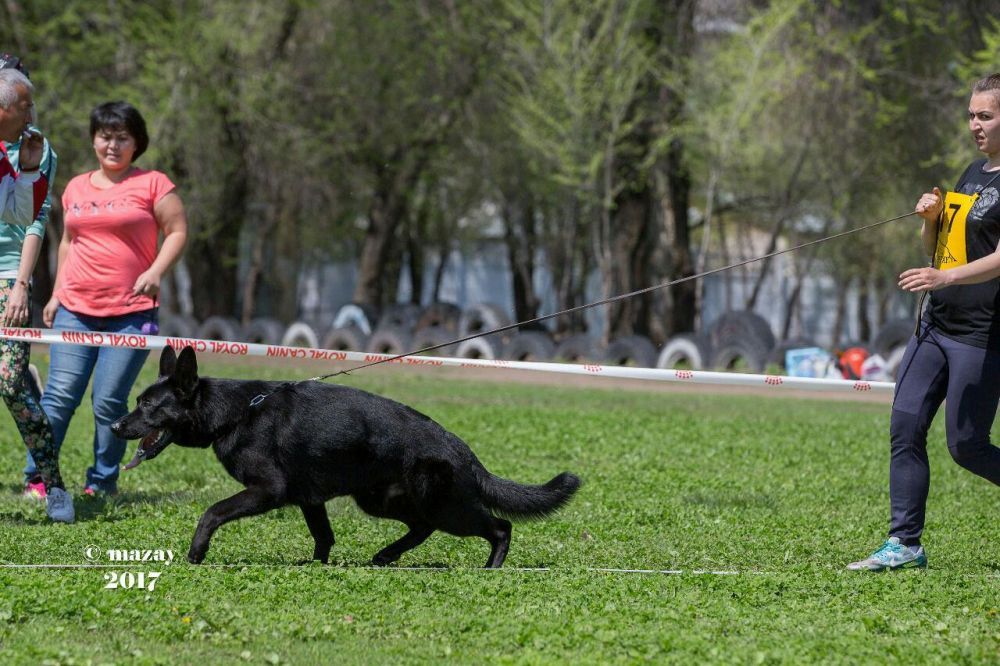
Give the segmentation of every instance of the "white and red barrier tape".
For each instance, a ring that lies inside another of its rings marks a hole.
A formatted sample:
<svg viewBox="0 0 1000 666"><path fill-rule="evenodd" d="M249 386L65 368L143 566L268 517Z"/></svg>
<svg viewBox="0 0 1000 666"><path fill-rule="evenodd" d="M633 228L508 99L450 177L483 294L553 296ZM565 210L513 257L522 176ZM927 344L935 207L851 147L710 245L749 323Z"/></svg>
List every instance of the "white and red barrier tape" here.
<svg viewBox="0 0 1000 666"><path fill-rule="evenodd" d="M534 371L645 380L786 389L849 392L891 392L895 385L890 382L861 381L718 372L559 363L453 358L447 357L407 356L389 362L400 365L437 367L462 367ZM75 344L89 346L154 350L170 346L178 350L190 345L197 352L241 357L248 356L328 361L368 363L393 358L394 355L280 346L253 343L144 335L29 328L0 328L0 338L42 344Z"/></svg>

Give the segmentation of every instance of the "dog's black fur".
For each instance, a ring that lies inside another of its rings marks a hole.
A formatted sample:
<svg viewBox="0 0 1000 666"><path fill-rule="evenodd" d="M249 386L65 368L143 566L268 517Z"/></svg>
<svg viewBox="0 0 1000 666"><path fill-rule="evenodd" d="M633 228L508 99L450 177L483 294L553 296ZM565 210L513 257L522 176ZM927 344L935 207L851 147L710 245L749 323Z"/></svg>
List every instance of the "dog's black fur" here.
<svg viewBox="0 0 1000 666"><path fill-rule="evenodd" d="M224 523L291 504L300 506L315 543L313 559L326 563L334 538L323 503L334 497L350 495L365 513L401 521L410 529L403 537L379 551L372 560L377 565L391 564L438 529L458 536L481 536L492 545L487 567L501 567L509 547L512 523L496 514L512 518L545 516L567 503L581 483L575 475L564 472L543 485L524 485L490 474L463 441L426 416L402 404L354 388L311 381L282 386L277 382L199 378L194 350L186 346L178 356L167 346L160 357L160 379L139 395L136 409L111 426L119 438L143 438L129 467L157 456L171 441L184 447L212 448L227 472L247 488L211 506L200 519L187 557L197 564L204 559L213 533ZM249 405L255 396L268 394L265 400L254 406Z"/></svg>

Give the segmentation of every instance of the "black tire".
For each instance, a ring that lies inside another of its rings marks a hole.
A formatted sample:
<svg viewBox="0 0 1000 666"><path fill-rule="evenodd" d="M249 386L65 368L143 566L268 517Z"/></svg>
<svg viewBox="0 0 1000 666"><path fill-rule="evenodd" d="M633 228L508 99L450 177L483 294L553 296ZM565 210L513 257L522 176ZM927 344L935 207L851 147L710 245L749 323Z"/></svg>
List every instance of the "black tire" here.
<svg viewBox="0 0 1000 666"><path fill-rule="evenodd" d="M764 370L767 358L766 353L762 351L756 341L732 340L725 345L715 350L712 356L711 368L722 371L746 371L758 374Z"/></svg>
<svg viewBox="0 0 1000 666"><path fill-rule="evenodd" d="M302 321L296 321L289 325L282 337L281 346L296 347L319 348L319 340L318 335L313 327L307 323Z"/></svg>
<svg viewBox="0 0 1000 666"><path fill-rule="evenodd" d="M415 330L437 326L442 328L452 333L457 333L458 329L458 324L461 314L460 307L451 303L437 302L429 305L424 309L415 325Z"/></svg>
<svg viewBox="0 0 1000 666"><path fill-rule="evenodd" d="M679 369L702 370L708 367L711 359L711 345L707 336L698 334L684 333L671 337L661 350L657 358L656 367L666 369Z"/></svg>
<svg viewBox="0 0 1000 666"><path fill-rule="evenodd" d="M628 335L612 340L604 351L603 360L604 364L623 366L630 365L650 368L656 366L657 358L657 352L655 346L647 337L640 335Z"/></svg>
<svg viewBox="0 0 1000 666"><path fill-rule="evenodd" d="M331 328L324 336L321 342L321 347L327 350L361 352L366 350L369 337L357 326L350 325L350 326L339 328Z"/></svg>
<svg viewBox="0 0 1000 666"><path fill-rule="evenodd" d="M766 365L775 365L779 366L781 370L787 371L786 359L786 355L789 350L815 347L819 346L813 340L806 338L793 338L779 343L774 346L768 354L766 360Z"/></svg>
<svg viewBox="0 0 1000 666"><path fill-rule="evenodd" d="M198 332L200 327L196 319L188 315L173 313L161 310L159 313L159 335L167 337L194 338L198 338Z"/></svg>
<svg viewBox="0 0 1000 666"><path fill-rule="evenodd" d="M459 333L462 337L499 328L510 325L512 321L504 309L497 305L489 303L480 303L468 307L462 311L459 320Z"/></svg>
<svg viewBox="0 0 1000 666"><path fill-rule="evenodd" d="M400 329L406 331L413 331L422 312L420 306L410 303L397 303L386 307L379 318L377 328L391 328Z"/></svg>
<svg viewBox="0 0 1000 666"><path fill-rule="evenodd" d="M500 358L500 351L498 342L495 341L492 336L469 339L459 344L454 356L459 358L493 360Z"/></svg>
<svg viewBox="0 0 1000 666"><path fill-rule="evenodd" d="M252 343L271 345L279 345L282 339L285 331L284 325L278 320L271 318L254 318L249 322L244 331L244 341Z"/></svg>
<svg viewBox="0 0 1000 666"><path fill-rule="evenodd" d="M411 341L411 336L408 332L398 328L386 327L374 331L368 341L366 351L374 353L389 355L397 355L404 354L412 350Z"/></svg>
<svg viewBox="0 0 1000 666"><path fill-rule="evenodd" d="M573 363L595 363L600 361L603 355L595 339L585 334L575 334L562 339L556 346L554 355L557 360Z"/></svg>
<svg viewBox="0 0 1000 666"><path fill-rule="evenodd" d="M554 357L556 348L550 336L546 333L535 331L522 331L514 334L504 346L502 352L503 358L516 361L549 361Z"/></svg>
<svg viewBox="0 0 1000 666"><path fill-rule="evenodd" d="M202 322L198 329L197 337L201 339L223 341L241 341L243 337L242 327L236 319L231 317L215 316L210 316Z"/></svg>
<svg viewBox="0 0 1000 666"><path fill-rule="evenodd" d="M712 347L717 350L735 343L742 343L746 346L755 348L759 354L765 357L775 347L776 341L769 324L759 315L750 311L731 311L723 314L709 327L708 332Z"/></svg>
<svg viewBox="0 0 1000 666"><path fill-rule="evenodd" d="M453 334L440 327L429 327L418 330L414 335L412 345L414 350L419 350L447 343L455 339ZM451 344L425 353L432 356L453 356L457 348L457 345Z"/></svg>
<svg viewBox="0 0 1000 666"><path fill-rule="evenodd" d="M897 347L906 345L910 338L914 335L915 327L915 321L911 319L901 319L891 320L884 325L875 336L869 348L873 353L877 353L887 359L889 354Z"/></svg>
<svg viewBox="0 0 1000 666"><path fill-rule="evenodd" d="M345 328L352 325L357 326L365 335L370 335L375 328L378 317L378 312L373 306L362 304L349 303L340 308L334 318L332 324L332 328Z"/></svg>

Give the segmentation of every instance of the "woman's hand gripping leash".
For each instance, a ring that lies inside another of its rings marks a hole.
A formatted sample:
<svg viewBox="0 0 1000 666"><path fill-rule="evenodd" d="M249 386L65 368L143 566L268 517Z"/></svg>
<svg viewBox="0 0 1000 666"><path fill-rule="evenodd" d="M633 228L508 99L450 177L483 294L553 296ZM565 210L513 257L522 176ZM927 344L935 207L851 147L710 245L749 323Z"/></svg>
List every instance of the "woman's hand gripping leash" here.
<svg viewBox="0 0 1000 666"><path fill-rule="evenodd" d="M948 273L933 266L928 267L909 269L900 274L898 285L903 290L913 292L922 292L918 305L918 321L926 292L941 288L950 284ZM939 187L934 187L932 192L924 193L917 202L914 212L922 218L925 226L932 225L933 229L932 235L936 247L937 237L937 226L944 207L944 197Z"/></svg>

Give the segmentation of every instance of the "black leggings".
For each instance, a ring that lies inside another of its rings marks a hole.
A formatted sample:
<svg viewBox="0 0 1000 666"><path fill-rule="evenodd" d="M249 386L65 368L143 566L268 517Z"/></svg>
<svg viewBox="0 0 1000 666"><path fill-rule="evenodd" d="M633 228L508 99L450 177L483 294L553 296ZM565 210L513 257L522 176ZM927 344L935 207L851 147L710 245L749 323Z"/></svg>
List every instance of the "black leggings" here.
<svg viewBox="0 0 1000 666"><path fill-rule="evenodd" d="M930 475L926 447L928 430L941 403L946 400L945 416L948 447L953 459L964 468L1000 486L1000 449L990 443L990 433L1000 400L1000 352L972 346L943 336L933 325L922 322L920 336L911 338L900 366L893 404L890 431L891 444L890 489L891 517L889 535L898 537L905 545L918 545L923 530Z"/></svg>

